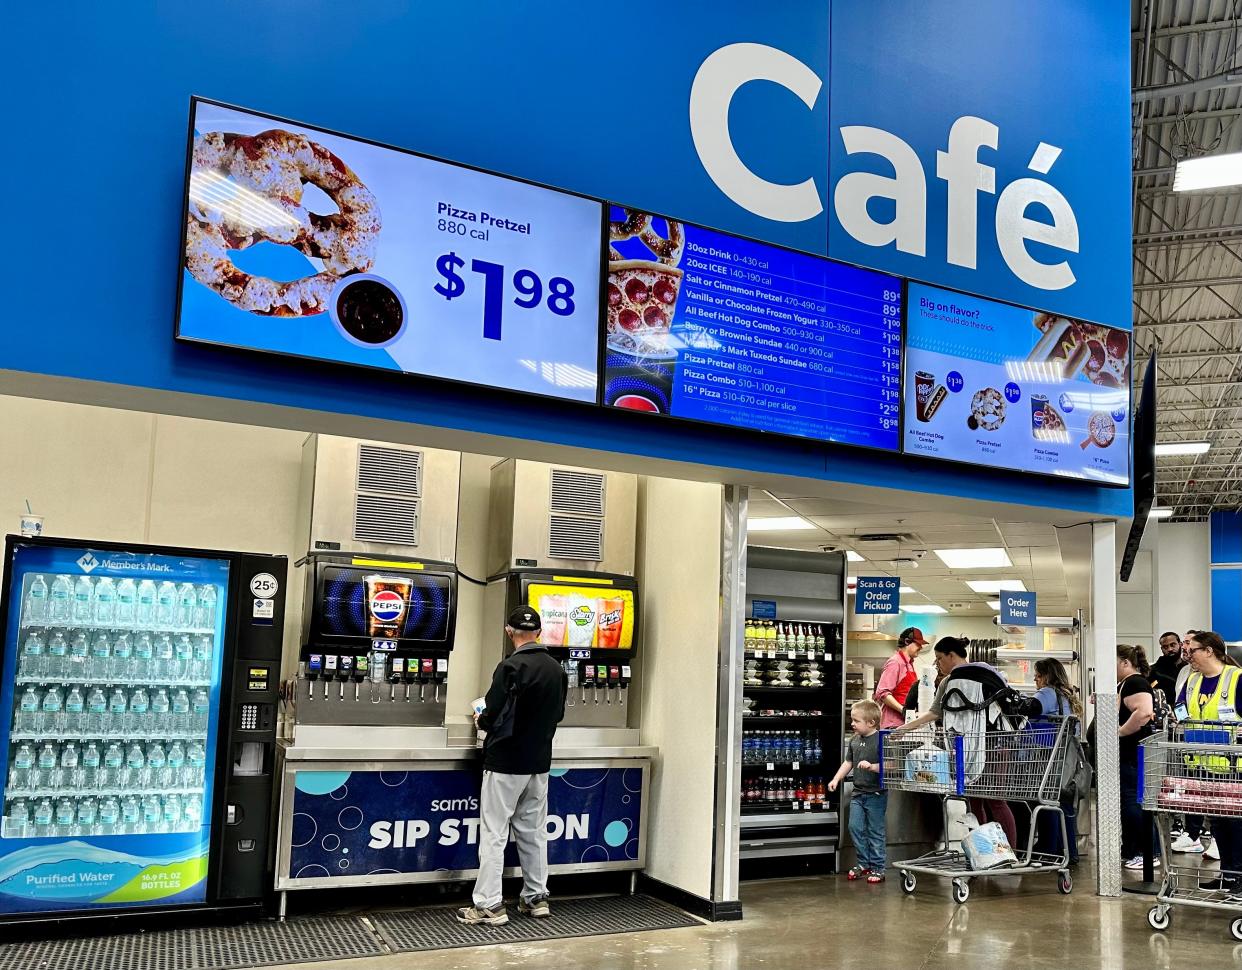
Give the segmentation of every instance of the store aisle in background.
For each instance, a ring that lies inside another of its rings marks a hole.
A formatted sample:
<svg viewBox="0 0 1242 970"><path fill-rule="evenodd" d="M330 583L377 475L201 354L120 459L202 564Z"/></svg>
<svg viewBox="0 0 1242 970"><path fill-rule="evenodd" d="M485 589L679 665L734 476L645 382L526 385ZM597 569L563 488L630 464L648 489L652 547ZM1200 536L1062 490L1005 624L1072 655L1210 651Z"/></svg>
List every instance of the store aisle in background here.
<svg viewBox="0 0 1242 970"><path fill-rule="evenodd" d="M837 876L746 883L743 888L745 920L664 931L404 954L375 958L299 965L299 970L494 970L537 966L545 970L577 968L584 970L731 970L756 967L773 970L908 968L970 970L1017 966L1025 970L1060 970L1066 966L1119 970L1123 967L1154 967L1181 970L1228 966L1242 960L1242 946L1231 942L1224 918L1181 910L1167 934L1153 933L1146 924L1147 896L1108 901L1081 891L1067 898L1050 891L1048 879L977 881L969 904L957 908L948 899L947 885L930 881L912 896L905 897L896 878L877 888L848 882Z"/></svg>

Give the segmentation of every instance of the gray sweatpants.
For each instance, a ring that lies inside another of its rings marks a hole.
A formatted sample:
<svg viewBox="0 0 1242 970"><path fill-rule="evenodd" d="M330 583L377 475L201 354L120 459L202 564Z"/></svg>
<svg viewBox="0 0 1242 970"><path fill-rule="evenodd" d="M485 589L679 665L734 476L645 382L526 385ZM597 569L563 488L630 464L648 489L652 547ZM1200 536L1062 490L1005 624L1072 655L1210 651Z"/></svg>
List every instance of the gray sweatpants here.
<svg viewBox="0 0 1242 970"><path fill-rule="evenodd" d="M548 774L523 775L484 771L480 804L479 871L473 893L475 907L493 909L503 904L502 877L505 850L511 826L524 880L521 898L529 902L547 895L547 836L546 831Z"/></svg>

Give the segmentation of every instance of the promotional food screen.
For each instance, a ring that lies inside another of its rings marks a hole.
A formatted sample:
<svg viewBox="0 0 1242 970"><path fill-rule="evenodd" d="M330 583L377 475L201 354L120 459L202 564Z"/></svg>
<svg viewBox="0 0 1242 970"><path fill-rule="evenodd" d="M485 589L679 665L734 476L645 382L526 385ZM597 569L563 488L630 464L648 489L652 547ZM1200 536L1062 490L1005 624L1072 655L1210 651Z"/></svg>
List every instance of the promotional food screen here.
<svg viewBox="0 0 1242 970"><path fill-rule="evenodd" d="M595 201L195 99L193 107L178 334L181 338L431 376L594 403L598 395L598 349L602 206Z"/></svg>
<svg viewBox="0 0 1242 970"><path fill-rule="evenodd" d="M1130 336L1129 332L913 283L908 286L904 411L905 452L1124 486L1129 483L1130 369Z"/></svg>
<svg viewBox="0 0 1242 970"><path fill-rule="evenodd" d="M540 614L542 626L540 642L546 646L605 649L632 649L634 633L634 595L633 590L544 584L531 584L528 589L528 604Z"/></svg>
<svg viewBox="0 0 1242 970"><path fill-rule="evenodd" d="M896 450L899 444L901 282L896 278L612 205L611 209L604 403L609 406L842 443Z"/></svg>

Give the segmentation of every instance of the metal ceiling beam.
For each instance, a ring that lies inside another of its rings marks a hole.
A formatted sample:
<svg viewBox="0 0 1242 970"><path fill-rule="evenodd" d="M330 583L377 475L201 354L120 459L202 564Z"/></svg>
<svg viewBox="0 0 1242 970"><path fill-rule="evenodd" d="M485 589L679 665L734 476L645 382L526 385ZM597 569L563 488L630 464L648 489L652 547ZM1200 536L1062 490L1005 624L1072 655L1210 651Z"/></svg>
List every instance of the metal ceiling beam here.
<svg viewBox="0 0 1242 970"><path fill-rule="evenodd" d="M1242 87L1242 75L1234 68L1219 74L1175 83L1135 88L1132 93L1133 103L1139 103L1167 97L1177 97L1215 90Z"/></svg>
<svg viewBox="0 0 1242 970"><path fill-rule="evenodd" d="M1212 226L1187 228L1175 230L1151 231L1134 234L1135 243L1145 243L1165 240L1171 237L1179 241L1183 241L1201 237L1224 236L1230 233L1242 233L1242 225ZM1209 238L1205 241L1214 241Z"/></svg>
<svg viewBox="0 0 1242 970"><path fill-rule="evenodd" d="M1151 35L1153 39L1158 39L1189 34L1229 30L1234 29L1236 23L1226 20L1215 20L1208 22L1201 22L1175 26L1153 28ZM1131 41L1143 41L1146 32L1142 30L1131 31Z"/></svg>
<svg viewBox="0 0 1242 970"><path fill-rule="evenodd" d="M1236 117L1242 114L1242 106L1224 109L1196 110L1181 112L1173 112L1157 115L1152 115L1143 119L1144 126L1151 126L1174 123L1184 121L1190 122L1214 120L1222 120Z"/></svg>
<svg viewBox="0 0 1242 970"><path fill-rule="evenodd" d="M1242 276L1222 276L1218 277L1200 278L1185 280L1174 280L1137 283L1132 287L1135 292L1144 292L1242 284Z"/></svg>
<svg viewBox="0 0 1242 970"><path fill-rule="evenodd" d="M1242 356L1242 350L1229 349L1223 350L1185 352L1179 351L1162 351L1159 355L1161 363L1216 359L1231 359ZM1150 354L1145 351L1141 351L1135 354L1136 361L1144 361L1150 358Z"/></svg>
<svg viewBox="0 0 1242 970"><path fill-rule="evenodd" d="M1219 318L1159 321L1143 320L1135 322L1135 327L1149 330L1174 328L1205 327L1242 324L1242 317L1221 317Z"/></svg>
<svg viewBox="0 0 1242 970"><path fill-rule="evenodd" d="M1189 238L1154 240L1143 242L1136 241L1133 248L1137 251L1159 250L1164 249L1187 248L1195 246L1207 247L1219 244L1242 243L1242 232L1235 234L1221 234Z"/></svg>

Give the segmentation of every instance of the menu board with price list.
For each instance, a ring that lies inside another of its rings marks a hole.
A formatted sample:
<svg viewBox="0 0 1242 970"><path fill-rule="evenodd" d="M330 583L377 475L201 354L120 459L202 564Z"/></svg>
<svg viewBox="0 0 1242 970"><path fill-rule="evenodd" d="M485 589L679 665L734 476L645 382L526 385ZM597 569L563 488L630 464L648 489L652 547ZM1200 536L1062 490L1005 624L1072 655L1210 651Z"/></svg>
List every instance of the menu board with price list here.
<svg viewBox="0 0 1242 970"><path fill-rule="evenodd" d="M611 209L604 403L610 406L834 442L894 450L898 449L901 372L901 282L897 278L613 205Z"/></svg>
<svg viewBox="0 0 1242 970"><path fill-rule="evenodd" d="M186 193L183 265L178 317L179 338L430 376L593 403L597 400L602 204L593 200L195 98Z"/></svg>

